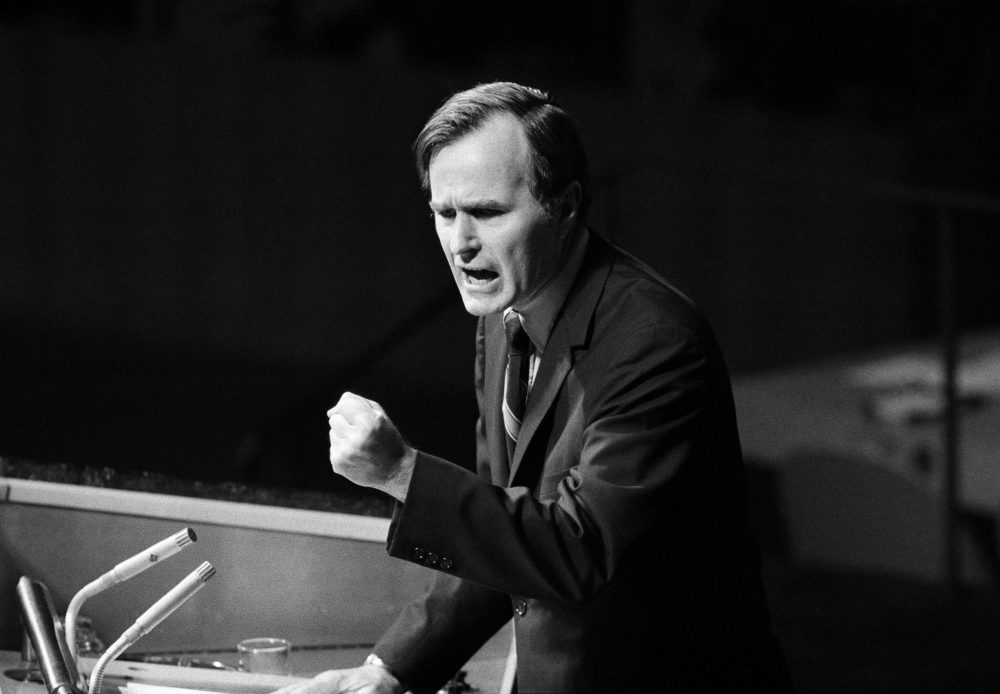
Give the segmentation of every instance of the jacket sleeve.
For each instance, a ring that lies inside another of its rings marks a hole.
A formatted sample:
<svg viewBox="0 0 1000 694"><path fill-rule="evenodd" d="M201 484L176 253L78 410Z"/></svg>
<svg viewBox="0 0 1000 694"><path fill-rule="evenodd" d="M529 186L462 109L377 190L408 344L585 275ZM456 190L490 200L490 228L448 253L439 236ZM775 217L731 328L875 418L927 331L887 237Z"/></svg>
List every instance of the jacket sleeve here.
<svg viewBox="0 0 1000 694"><path fill-rule="evenodd" d="M405 608L372 650L389 665L412 694L435 693L469 660L477 650L511 618L511 606L509 598L489 589L441 572L436 575L428 591Z"/></svg>
<svg viewBox="0 0 1000 694"><path fill-rule="evenodd" d="M403 551L407 559L439 570L425 594L407 605L373 649L399 676L406 687L415 694L436 692L467 662L470 657L512 617L510 597L482 585L463 580L449 570L455 561L450 556L437 554L437 547L433 543L424 547L414 544ZM480 318L476 337L477 352L475 382L480 414L482 409L484 326ZM485 454L483 422L481 415L476 424L477 450L477 467L486 480L490 479L489 459ZM403 506L397 505L386 544L392 547Z"/></svg>

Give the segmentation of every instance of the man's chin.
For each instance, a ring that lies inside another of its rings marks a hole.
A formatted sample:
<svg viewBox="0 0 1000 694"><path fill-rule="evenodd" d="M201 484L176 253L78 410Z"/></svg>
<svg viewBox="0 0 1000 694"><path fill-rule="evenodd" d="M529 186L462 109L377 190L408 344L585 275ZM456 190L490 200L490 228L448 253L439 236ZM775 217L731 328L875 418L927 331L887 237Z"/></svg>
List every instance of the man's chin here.
<svg viewBox="0 0 1000 694"><path fill-rule="evenodd" d="M472 315L480 317L501 311L505 308L502 301L496 297L489 297L470 295L462 291L462 298L466 311Z"/></svg>

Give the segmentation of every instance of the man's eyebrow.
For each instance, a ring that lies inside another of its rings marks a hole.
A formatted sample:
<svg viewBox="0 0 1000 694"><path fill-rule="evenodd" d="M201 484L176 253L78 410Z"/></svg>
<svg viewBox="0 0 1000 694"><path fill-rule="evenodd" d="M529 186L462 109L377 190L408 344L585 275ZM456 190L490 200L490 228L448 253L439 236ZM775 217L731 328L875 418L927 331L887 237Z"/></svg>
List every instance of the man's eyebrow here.
<svg viewBox="0 0 1000 694"><path fill-rule="evenodd" d="M456 204L444 203L438 203L429 199L428 204L431 209L436 211L442 209L457 209L468 210L483 209L502 208L506 204L496 199L488 198L481 199L460 201Z"/></svg>

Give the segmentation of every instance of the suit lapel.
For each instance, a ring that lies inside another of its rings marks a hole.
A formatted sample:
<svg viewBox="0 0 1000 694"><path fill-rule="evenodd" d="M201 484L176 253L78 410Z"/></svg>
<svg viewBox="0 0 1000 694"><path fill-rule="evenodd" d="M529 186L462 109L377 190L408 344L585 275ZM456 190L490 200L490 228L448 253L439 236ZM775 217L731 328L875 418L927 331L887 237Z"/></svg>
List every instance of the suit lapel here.
<svg viewBox="0 0 1000 694"><path fill-rule="evenodd" d="M578 277L554 326L529 395L525 413L509 474L509 479L502 483L512 485L522 466L526 452L543 419L553 404L565 378L572 367L575 349L585 346L589 337L592 318L611 267L611 259L606 242L595 234L591 233L586 256ZM500 368L501 382L503 377L503 364ZM501 344L504 339L501 328Z"/></svg>

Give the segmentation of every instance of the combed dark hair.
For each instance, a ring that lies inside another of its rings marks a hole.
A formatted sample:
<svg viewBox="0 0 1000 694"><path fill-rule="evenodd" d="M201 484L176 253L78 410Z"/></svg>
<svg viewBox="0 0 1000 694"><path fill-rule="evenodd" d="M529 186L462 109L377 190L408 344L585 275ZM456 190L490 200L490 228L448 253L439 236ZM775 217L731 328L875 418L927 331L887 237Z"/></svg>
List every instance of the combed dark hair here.
<svg viewBox="0 0 1000 694"><path fill-rule="evenodd" d="M494 82L479 85L451 96L430 117L415 141L414 151L418 173L424 190L429 190L429 166L434 155L442 148L478 128L495 114L510 113L522 123L530 148L531 192L539 202L546 206L573 181L578 181L583 191L578 216L583 223L589 204L589 187L587 158L579 133L567 112L544 91L511 82Z"/></svg>

